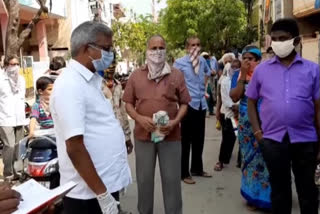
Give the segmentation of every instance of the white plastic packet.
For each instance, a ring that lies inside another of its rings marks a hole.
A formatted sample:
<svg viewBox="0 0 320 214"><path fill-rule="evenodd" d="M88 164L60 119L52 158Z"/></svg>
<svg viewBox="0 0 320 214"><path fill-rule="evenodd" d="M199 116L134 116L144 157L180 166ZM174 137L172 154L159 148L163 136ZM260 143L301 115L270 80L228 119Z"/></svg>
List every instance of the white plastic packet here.
<svg viewBox="0 0 320 214"><path fill-rule="evenodd" d="M158 143L164 140L165 136L164 134L160 132L160 127L163 126L167 125L169 122L169 117L167 112L165 111L158 111L157 113L153 114L153 121L156 125L157 127L155 131L151 133L151 141L155 143Z"/></svg>

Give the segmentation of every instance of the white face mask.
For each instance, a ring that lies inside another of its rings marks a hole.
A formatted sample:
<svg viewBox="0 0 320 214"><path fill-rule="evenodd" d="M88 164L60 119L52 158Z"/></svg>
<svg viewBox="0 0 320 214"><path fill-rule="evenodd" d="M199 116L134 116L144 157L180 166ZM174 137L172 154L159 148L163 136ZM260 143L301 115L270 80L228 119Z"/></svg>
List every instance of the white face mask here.
<svg viewBox="0 0 320 214"><path fill-rule="evenodd" d="M277 41L272 41L271 46L274 52L278 57L283 58L284 58L291 54L294 49L295 49L294 42L295 38L292 38L294 39L284 41L280 41L276 42Z"/></svg>
<svg viewBox="0 0 320 214"><path fill-rule="evenodd" d="M166 58L166 49L162 49L164 50L147 50L146 56L148 63L161 64L165 62Z"/></svg>

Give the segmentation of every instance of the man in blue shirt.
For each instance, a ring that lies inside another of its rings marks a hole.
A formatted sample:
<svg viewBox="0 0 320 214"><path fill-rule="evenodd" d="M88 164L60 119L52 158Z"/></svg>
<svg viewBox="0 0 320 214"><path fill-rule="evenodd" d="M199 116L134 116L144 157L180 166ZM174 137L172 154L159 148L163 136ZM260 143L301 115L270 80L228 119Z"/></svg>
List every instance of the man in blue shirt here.
<svg viewBox="0 0 320 214"><path fill-rule="evenodd" d="M191 37L186 40L186 45L187 55L179 59L177 59L173 66L183 72L186 84L192 99L188 106L188 112L187 114L181 123L182 147L182 154L181 177L184 182L188 184L195 184L195 182L190 175L189 168L190 144L192 145L192 153L191 174L194 176L210 177L212 176L203 171L203 166L202 157L205 133L205 121L207 106L205 95L206 87L208 79L211 74L211 71L205 59L200 56L200 39L197 37Z"/></svg>

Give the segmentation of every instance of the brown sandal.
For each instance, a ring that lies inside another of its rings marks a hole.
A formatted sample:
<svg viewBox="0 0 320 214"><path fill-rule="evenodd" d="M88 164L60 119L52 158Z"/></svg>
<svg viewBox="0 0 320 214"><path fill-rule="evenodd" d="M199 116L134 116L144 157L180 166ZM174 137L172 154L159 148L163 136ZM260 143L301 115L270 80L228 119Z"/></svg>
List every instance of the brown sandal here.
<svg viewBox="0 0 320 214"><path fill-rule="evenodd" d="M187 184L195 184L196 183L192 178L191 176L188 177L183 179L183 182Z"/></svg>
<svg viewBox="0 0 320 214"><path fill-rule="evenodd" d="M214 168L215 171L222 171L223 167L223 163L219 162L217 162Z"/></svg>
<svg viewBox="0 0 320 214"><path fill-rule="evenodd" d="M213 176L208 173L204 171L201 173L192 173L191 172L192 176L197 176L206 178L210 178Z"/></svg>

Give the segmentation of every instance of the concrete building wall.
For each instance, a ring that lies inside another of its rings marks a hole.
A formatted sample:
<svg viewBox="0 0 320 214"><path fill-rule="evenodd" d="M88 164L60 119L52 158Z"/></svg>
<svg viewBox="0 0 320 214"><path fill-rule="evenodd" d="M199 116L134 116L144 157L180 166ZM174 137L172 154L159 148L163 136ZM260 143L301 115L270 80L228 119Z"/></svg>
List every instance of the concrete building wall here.
<svg viewBox="0 0 320 214"><path fill-rule="evenodd" d="M317 37L310 37L306 36L302 37L302 56L307 59L320 64L320 37L319 33L315 36Z"/></svg>

